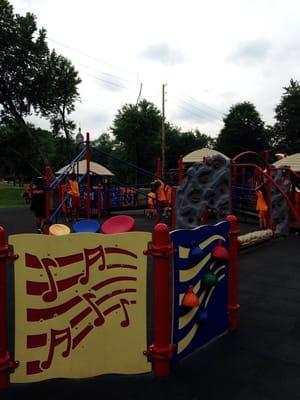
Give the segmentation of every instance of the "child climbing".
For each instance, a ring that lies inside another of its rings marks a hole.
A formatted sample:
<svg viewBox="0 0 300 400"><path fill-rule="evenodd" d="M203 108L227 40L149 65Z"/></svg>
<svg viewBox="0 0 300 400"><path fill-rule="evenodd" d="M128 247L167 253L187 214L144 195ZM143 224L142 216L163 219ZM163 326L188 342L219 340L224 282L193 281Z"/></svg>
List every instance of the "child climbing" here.
<svg viewBox="0 0 300 400"><path fill-rule="evenodd" d="M267 216L268 206L265 200L264 193L263 194L264 190L263 185L259 185L261 186L256 187L256 194L257 198L256 209L258 211L259 215L259 220L260 228L262 229L266 229L267 227Z"/></svg>

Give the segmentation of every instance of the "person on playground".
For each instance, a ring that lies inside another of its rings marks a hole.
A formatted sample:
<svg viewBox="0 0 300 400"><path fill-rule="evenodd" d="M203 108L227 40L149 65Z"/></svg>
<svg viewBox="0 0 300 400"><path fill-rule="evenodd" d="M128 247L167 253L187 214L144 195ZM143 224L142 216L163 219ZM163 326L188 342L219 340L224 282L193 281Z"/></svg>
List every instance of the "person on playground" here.
<svg viewBox="0 0 300 400"><path fill-rule="evenodd" d="M69 176L67 184L67 194L69 195L70 199L69 198L70 216L71 220L75 219L76 220L80 219L79 218L80 211L81 205L81 200L80 195L79 186L76 180L76 174L72 172Z"/></svg>
<svg viewBox="0 0 300 400"><path fill-rule="evenodd" d="M148 219L152 219L155 214L156 211L155 206L156 196L155 192L151 191L150 191L147 196L147 198L148 208L146 212L146 216Z"/></svg>
<svg viewBox="0 0 300 400"><path fill-rule="evenodd" d="M160 179L158 179L158 178L151 182L150 187L151 187L151 191L155 193L158 204L159 210L162 211L162 215L163 217L167 217L168 202L167 199L166 195L166 191L164 190L165 186L164 182Z"/></svg>
<svg viewBox="0 0 300 400"><path fill-rule="evenodd" d="M36 228L38 233L43 233L42 229L43 225L43 221L45 217L46 199L44 184L44 178L42 177L37 177L32 188L31 193L31 197L30 210L32 210L35 214L35 222Z"/></svg>
<svg viewBox="0 0 300 400"><path fill-rule="evenodd" d="M267 227L267 216L268 206L265 200L265 198L263 192L264 191L263 184L261 185L256 187L256 194L257 198L256 209L258 211L259 215L259 220L260 228L262 229L266 229Z"/></svg>

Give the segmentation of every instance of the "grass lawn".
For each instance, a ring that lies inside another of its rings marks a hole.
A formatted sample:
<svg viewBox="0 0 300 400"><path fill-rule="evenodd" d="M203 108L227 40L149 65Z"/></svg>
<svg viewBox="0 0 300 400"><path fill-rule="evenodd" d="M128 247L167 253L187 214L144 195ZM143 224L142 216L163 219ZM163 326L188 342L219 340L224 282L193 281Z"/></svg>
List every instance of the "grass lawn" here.
<svg viewBox="0 0 300 400"><path fill-rule="evenodd" d="M28 205L26 205L22 195L24 191L24 188L18 186L14 186L11 184L0 182L0 208L17 207L28 207Z"/></svg>

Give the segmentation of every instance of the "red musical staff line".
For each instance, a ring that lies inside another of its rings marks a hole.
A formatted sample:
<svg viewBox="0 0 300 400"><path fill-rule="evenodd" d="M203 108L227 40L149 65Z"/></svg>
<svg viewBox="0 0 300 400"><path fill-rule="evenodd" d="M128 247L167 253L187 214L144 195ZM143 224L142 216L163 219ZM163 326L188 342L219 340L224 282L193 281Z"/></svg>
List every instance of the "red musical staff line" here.
<svg viewBox="0 0 300 400"><path fill-rule="evenodd" d="M104 302L109 299L110 299L115 296L126 293L136 293L136 289L131 289L131 288L129 289L122 289L116 290L109 294L103 296L98 299L95 303L98 305L102 304Z"/></svg>
<svg viewBox="0 0 300 400"><path fill-rule="evenodd" d="M43 282L27 281L26 284L26 293L29 295L36 295L34 296L42 295L44 292L49 291L49 283L47 282ZM79 279L82 275L82 273L60 280L57 280L56 283L58 292L62 292L72 287L73 286L77 285Z"/></svg>
<svg viewBox="0 0 300 400"><path fill-rule="evenodd" d="M49 369L53 361L56 347L66 342L65 348L61 354L62 357L66 358L70 356L72 350L76 348L94 328L96 325L88 324L74 337L72 339L72 333L70 327L60 330L51 329L50 334L50 344L47 359L43 361L35 360L27 362L26 367L27 375L31 375L43 372L44 369ZM130 323L127 307L131 304L136 304L136 300L129 300L121 298L118 303L108 308L101 313L99 309L96 310L95 304L91 304L90 299L95 297L92 294L86 293L85 299L90 303L97 315L101 314L101 318L105 321L104 317L105 317L118 309L122 308L124 315L124 319L120 322L120 326L124 328L128 327ZM47 334L41 334L37 335L27 335L27 348L33 348L47 346Z"/></svg>
<svg viewBox="0 0 300 400"><path fill-rule="evenodd" d="M47 335L45 332L44 334L30 335L27 336L27 348L31 348L42 347L46 345L47 343Z"/></svg>
<svg viewBox="0 0 300 400"><path fill-rule="evenodd" d="M93 325L89 325L85 327L78 335L74 337L72 345L72 350L74 350L79 344L91 331L94 328Z"/></svg>
<svg viewBox="0 0 300 400"><path fill-rule="evenodd" d="M120 254L127 255L136 259L139 257L136 254L129 251L125 249L118 248L112 247L108 247L106 248L105 249L105 253L108 254Z"/></svg>
<svg viewBox="0 0 300 400"><path fill-rule="evenodd" d="M102 281L98 283L91 288L96 291L97 291L108 285L116 282L127 281L136 281L137 279L136 277L124 276L120 276L118 277L110 278L106 280Z"/></svg>
<svg viewBox="0 0 300 400"><path fill-rule="evenodd" d="M71 309L81 302L82 302L82 297L78 296L75 296L66 302L54 307L40 309L36 309L28 308L27 311L27 321L30 322L42 320L47 320L59 315L63 314Z"/></svg>
<svg viewBox="0 0 300 400"><path fill-rule="evenodd" d="M137 268L137 266L128 264L108 264L107 267L107 269L120 268L125 268L132 269L136 270Z"/></svg>
<svg viewBox="0 0 300 400"><path fill-rule="evenodd" d="M55 258L55 259L59 266L60 267L70 266L70 265L81 262L84 258L83 253L76 253L78 254L73 254L68 256L58 257Z"/></svg>

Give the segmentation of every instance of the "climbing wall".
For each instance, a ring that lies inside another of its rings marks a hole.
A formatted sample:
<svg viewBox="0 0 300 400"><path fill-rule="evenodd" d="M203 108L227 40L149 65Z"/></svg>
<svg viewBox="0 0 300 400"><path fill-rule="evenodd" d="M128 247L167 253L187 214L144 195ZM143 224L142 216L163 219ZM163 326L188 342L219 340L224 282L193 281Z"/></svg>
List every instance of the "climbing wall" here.
<svg viewBox="0 0 300 400"><path fill-rule="evenodd" d="M180 229L170 233L174 248L174 275L173 324L173 342L175 346L174 361L183 358L225 332L228 328L228 242L229 222L221 222L215 225L206 225L190 230Z"/></svg>
<svg viewBox="0 0 300 400"><path fill-rule="evenodd" d="M289 210L288 205L286 200L282 194L275 186L271 184L271 217L276 225L275 234L280 235L287 235L289 231ZM281 188L286 194L290 191L291 183L289 175L287 175L283 169L275 169L275 168L271 170L271 176L274 180Z"/></svg>
<svg viewBox="0 0 300 400"><path fill-rule="evenodd" d="M197 163L190 167L182 184L178 186L176 196L176 218L177 228L188 229L194 228L200 225L200 220L207 208L213 211L219 218L230 213L231 173L230 162L220 155L216 155L207 159L204 164Z"/></svg>

